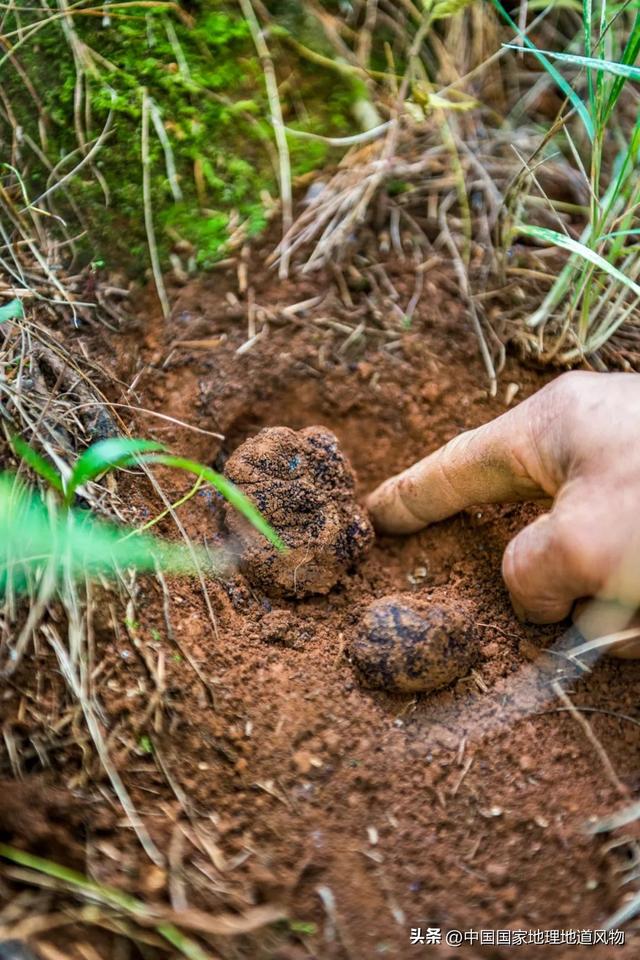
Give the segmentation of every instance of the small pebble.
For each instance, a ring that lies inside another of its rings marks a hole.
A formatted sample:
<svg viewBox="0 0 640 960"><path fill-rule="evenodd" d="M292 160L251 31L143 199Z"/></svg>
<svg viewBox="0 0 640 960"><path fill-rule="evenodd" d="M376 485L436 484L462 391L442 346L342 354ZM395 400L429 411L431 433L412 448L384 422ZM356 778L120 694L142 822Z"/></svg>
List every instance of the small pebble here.
<svg viewBox="0 0 640 960"><path fill-rule="evenodd" d="M363 684L370 688L404 692L432 691L451 683L466 674L476 658L477 652L471 634L469 618L461 605L449 606L412 595L396 594L376 600L370 604L361 620L357 633L349 648L350 658Z"/></svg>
<svg viewBox="0 0 640 960"><path fill-rule="evenodd" d="M410 584L415 585L420 583L425 580L428 575L428 571L427 567L423 566L417 566L411 573L407 575L407 579Z"/></svg>
<svg viewBox="0 0 640 960"><path fill-rule="evenodd" d="M260 626L262 637L265 642L274 645L293 646L295 641L296 625L295 620L292 616L289 611L282 609L274 609L267 613L263 617Z"/></svg>
<svg viewBox="0 0 640 960"><path fill-rule="evenodd" d="M501 886L507 880L509 873L508 867L504 864L496 862L492 862L487 865L485 872L490 883L494 886Z"/></svg>
<svg viewBox="0 0 640 960"><path fill-rule="evenodd" d="M145 871L142 877L142 886L145 892L151 894L157 893L166 887L167 880L167 874L165 870L158 866L151 864Z"/></svg>
<svg viewBox="0 0 640 960"><path fill-rule="evenodd" d="M533 771L536 767L537 763L536 759L530 755L525 754L520 757L519 762L520 769L524 772L529 772Z"/></svg>
<svg viewBox="0 0 640 960"><path fill-rule="evenodd" d="M501 899L506 905L511 906L516 903L520 895L518 887L514 884L511 884L501 889Z"/></svg>
<svg viewBox="0 0 640 960"><path fill-rule="evenodd" d="M312 757L309 751L305 750L299 750L293 754L292 760L298 771L304 775L310 772L312 765Z"/></svg>
<svg viewBox="0 0 640 960"><path fill-rule="evenodd" d="M496 641L491 641L482 646L482 653L486 658L491 659L497 657L500 653L501 648L499 643Z"/></svg>
<svg viewBox="0 0 640 960"><path fill-rule="evenodd" d="M337 753L340 746L340 737L338 733L332 730L326 730L322 736L323 741L329 753Z"/></svg>

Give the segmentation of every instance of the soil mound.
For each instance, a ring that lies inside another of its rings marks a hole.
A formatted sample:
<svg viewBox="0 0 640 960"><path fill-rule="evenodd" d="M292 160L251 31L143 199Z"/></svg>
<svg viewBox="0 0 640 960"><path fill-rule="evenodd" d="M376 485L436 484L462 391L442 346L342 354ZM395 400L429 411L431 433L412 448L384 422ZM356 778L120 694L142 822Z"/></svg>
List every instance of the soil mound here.
<svg viewBox="0 0 640 960"><path fill-rule="evenodd" d="M255 532L248 522L229 507L226 514L228 528L240 538L244 549L240 567L252 582L269 594L301 597L313 594L326 594L347 570L361 560L373 542L373 530L365 512L355 503L355 473L340 450L336 436L325 428L313 426L297 432L287 427L268 428L243 443L228 460L225 469L226 476L248 495L280 535L289 549L286 553L279 552Z"/></svg>

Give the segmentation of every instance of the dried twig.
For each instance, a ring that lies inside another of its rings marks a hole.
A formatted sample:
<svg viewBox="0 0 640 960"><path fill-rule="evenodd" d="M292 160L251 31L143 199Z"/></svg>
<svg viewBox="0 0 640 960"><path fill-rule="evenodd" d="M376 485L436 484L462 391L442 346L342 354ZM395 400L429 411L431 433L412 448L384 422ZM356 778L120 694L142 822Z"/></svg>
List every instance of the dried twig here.
<svg viewBox="0 0 640 960"><path fill-rule="evenodd" d="M155 286L165 319L169 318L171 310L164 282L156 241L153 217L151 192L150 169L151 161L149 147L149 123L151 111L150 99L146 90L142 90L141 148L142 158L142 175L144 218L151 263Z"/></svg>
<svg viewBox="0 0 640 960"><path fill-rule="evenodd" d="M262 65L276 143L278 149L280 189L282 208L282 227L283 231L282 250L279 266L279 274L282 279L288 277L290 253L287 239L293 220L292 184L289 152L273 60L254 10L251 0L239 0L240 7L249 26L254 44Z"/></svg>

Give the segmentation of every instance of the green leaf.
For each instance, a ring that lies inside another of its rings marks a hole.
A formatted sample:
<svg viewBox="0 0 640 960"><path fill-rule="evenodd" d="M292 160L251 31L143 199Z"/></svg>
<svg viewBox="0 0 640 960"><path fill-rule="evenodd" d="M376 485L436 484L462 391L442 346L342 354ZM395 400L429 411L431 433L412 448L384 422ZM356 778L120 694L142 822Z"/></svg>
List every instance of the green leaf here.
<svg viewBox="0 0 640 960"><path fill-rule="evenodd" d="M631 236L636 236L640 235L640 229L626 229L624 230L620 230L600 235L599 240L611 239L620 237Z"/></svg>
<svg viewBox="0 0 640 960"><path fill-rule="evenodd" d="M112 575L121 569L132 566L141 571L154 571L157 566L169 573L192 574L203 568L215 572L212 560L205 551L176 544L147 535L127 537L128 529L96 519L88 511L62 508L46 502L34 491L9 473L0 474L0 594L5 593L9 580L16 591L23 592L43 568L49 569L59 583L63 577L80 578L102 574Z"/></svg>
<svg viewBox="0 0 640 960"><path fill-rule="evenodd" d="M98 442L86 449L76 462L71 476L66 486L65 501L71 503L77 489L85 483L94 479L109 470L134 464L139 458L141 454L165 450L163 445L153 441L116 437L112 437Z"/></svg>
<svg viewBox="0 0 640 960"><path fill-rule="evenodd" d="M635 17L634 24L631 30L621 58L622 64L634 64L638 58L640 51L640 12L637 12ZM625 78L617 77L612 86L603 116L603 122L606 123L618 99L625 82Z"/></svg>
<svg viewBox="0 0 640 960"><path fill-rule="evenodd" d="M584 45L585 55L589 56L592 51L592 0L583 0ZM588 72L587 79L589 99L591 110L591 115L595 117L596 113L595 106L596 108L594 87L592 74Z"/></svg>
<svg viewBox="0 0 640 960"><path fill-rule="evenodd" d="M223 475L200 463L180 457L169 455L162 454L145 457L146 462L154 462L178 468L202 477L222 494L227 501L244 516L261 533L278 549L283 551L287 548L279 536L248 497Z"/></svg>
<svg viewBox="0 0 640 960"><path fill-rule="evenodd" d="M516 227L517 233L534 238L543 242L553 244L580 256L605 272L611 277L627 287L640 297L640 286L616 267L599 254L584 244L566 235L550 229L536 226L525 225Z"/></svg>
<svg viewBox="0 0 640 960"><path fill-rule="evenodd" d="M524 44L538 60L567 97L582 120L590 140L594 140L594 128L592 120L586 107L579 96L546 57L544 51L540 51L517 25L510 16L499 0L491 0L491 1L505 21L512 27Z"/></svg>
<svg viewBox="0 0 640 960"><path fill-rule="evenodd" d="M21 319L25 316L23 305L21 299L15 298L0 307L0 324L13 319Z"/></svg>
<svg viewBox="0 0 640 960"><path fill-rule="evenodd" d="M553 4L554 10L561 9L567 9L582 13L583 9L580 0L556 0ZM546 9L549 7L549 0L532 0L528 4L528 10L533 11L538 11Z"/></svg>
<svg viewBox="0 0 640 960"><path fill-rule="evenodd" d="M63 494L63 484L59 473L52 463L45 459L25 441L19 435L14 435L11 439L11 445L17 455L49 484L54 489Z"/></svg>
<svg viewBox="0 0 640 960"><path fill-rule="evenodd" d="M537 53L564 63L608 73L627 79L640 81L640 67L620 62L593 57L588 57L575 54L538 50ZM512 49L521 49L517 44L509 43L502 46Z"/></svg>
<svg viewBox="0 0 640 960"><path fill-rule="evenodd" d="M300 920L290 920L288 925L290 930L294 933L306 936L314 936L317 932L317 923Z"/></svg>

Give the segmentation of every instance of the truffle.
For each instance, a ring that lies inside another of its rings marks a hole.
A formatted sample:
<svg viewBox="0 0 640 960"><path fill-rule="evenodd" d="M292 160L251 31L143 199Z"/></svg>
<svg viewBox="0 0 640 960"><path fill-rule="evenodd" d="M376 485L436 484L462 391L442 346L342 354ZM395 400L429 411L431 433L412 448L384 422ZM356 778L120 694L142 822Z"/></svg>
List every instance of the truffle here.
<svg viewBox="0 0 640 960"><path fill-rule="evenodd" d="M469 617L460 606L453 607L411 594L395 594L373 601L365 611L349 649L349 656L363 684L370 688L404 692L433 691L450 683L467 673L476 658L476 649L471 633Z"/></svg>
<svg viewBox="0 0 640 960"><path fill-rule="evenodd" d="M355 473L339 449L337 438L325 427L309 427L297 432L284 426L264 429L256 436L244 442L227 461L225 473L253 502L278 533L288 548L286 552L278 551L229 505L226 509L227 526L239 538L242 548L240 568L252 583L271 595L302 597L311 594L326 594L346 571L363 557L373 542L373 529L365 511L355 503Z"/></svg>

